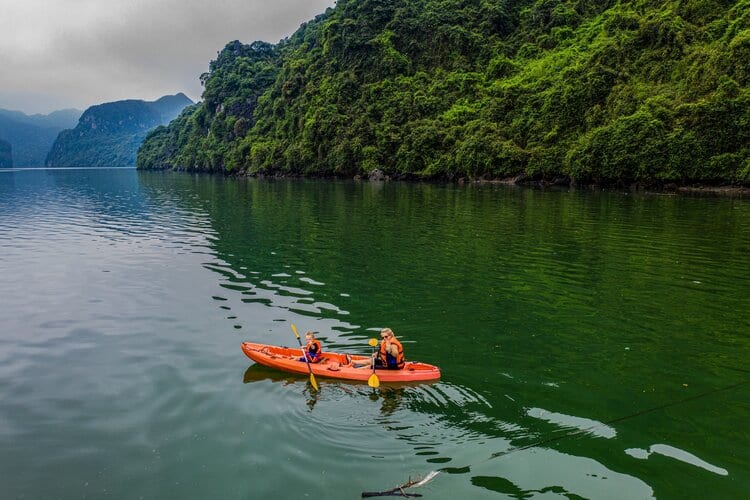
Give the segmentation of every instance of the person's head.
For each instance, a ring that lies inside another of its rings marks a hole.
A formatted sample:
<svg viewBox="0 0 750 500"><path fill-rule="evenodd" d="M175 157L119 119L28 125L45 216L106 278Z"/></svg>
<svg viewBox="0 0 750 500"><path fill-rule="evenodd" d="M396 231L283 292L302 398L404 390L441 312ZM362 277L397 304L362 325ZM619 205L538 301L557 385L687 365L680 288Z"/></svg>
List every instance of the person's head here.
<svg viewBox="0 0 750 500"><path fill-rule="evenodd" d="M310 341L315 339L314 333L311 331L307 331L305 334L305 336L306 340Z"/></svg>
<svg viewBox="0 0 750 500"><path fill-rule="evenodd" d="M380 332L381 338L385 340L395 337L393 331L389 328L383 328Z"/></svg>

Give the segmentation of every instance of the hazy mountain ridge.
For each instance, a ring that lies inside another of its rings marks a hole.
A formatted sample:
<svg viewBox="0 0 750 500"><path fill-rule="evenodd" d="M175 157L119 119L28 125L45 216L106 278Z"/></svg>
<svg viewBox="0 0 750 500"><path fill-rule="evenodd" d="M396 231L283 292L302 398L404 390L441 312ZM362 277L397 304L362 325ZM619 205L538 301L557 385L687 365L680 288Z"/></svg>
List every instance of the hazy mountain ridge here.
<svg viewBox="0 0 750 500"><path fill-rule="evenodd" d="M45 162L49 167L93 166L110 166L121 167L134 166L137 150L148 132L155 127L169 123L187 106L194 103L182 93L166 96L152 102L133 99L124 100L91 106L82 114L75 128L60 132L50 150Z"/></svg>
<svg viewBox="0 0 750 500"><path fill-rule="evenodd" d="M83 112L83 111L73 108L68 108L54 111L48 114L35 114L29 115L20 111L4 109L0 109L0 116L4 116L19 122L35 125L40 127L59 128L65 129L74 127Z"/></svg>
<svg viewBox="0 0 750 500"><path fill-rule="evenodd" d="M19 111L0 109L0 138L11 144L14 167L43 167L46 156L60 131L74 126L82 112L74 109L59 110L46 115L40 114L28 115Z"/></svg>

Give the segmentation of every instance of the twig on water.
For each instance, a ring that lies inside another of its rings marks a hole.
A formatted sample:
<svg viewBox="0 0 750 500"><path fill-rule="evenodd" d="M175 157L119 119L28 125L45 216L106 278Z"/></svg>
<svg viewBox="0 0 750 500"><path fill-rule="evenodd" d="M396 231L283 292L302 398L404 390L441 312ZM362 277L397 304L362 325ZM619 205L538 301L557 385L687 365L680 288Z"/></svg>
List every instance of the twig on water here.
<svg viewBox="0 0 750 500"><path fill-rule="evenodd" d="M389 496L416 497L422 497L422 495L417 493L407 493L403 489L420 487L430 481L440 473L436 471L431 471L425 478L413 480L410 479L405 483L394 488L378 492L362 492L361 497L364 498L370 497Z"/></svg>

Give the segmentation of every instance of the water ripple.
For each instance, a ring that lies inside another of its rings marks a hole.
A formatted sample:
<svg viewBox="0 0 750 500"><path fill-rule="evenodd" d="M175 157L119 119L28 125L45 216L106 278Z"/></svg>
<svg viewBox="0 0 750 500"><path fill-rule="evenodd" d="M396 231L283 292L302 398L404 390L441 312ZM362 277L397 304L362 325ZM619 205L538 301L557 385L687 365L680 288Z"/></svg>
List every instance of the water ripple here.
<svg viewBox="0 0 750 500"><path fill-rule="evenodd" d="M662 199L611 193L577 193L474 187L227 179L128 172L64 171L0 173L0 325L0 463L7 497L107 496L178 498L349 498L441 467L445 472L422 490L437 498L500 494L514 496L575 495L591 498L678 496L709 490L729 499L747 491L747 409L730 393L607 427L601 435L580 433L575 440L533 445L557 436L736 382L737 374L750 353L747 277L750 273L750 204L733 200ZM259 369L239 352L242 340L296 346L289 324L316 331L327 349L369 354L368 340L383 326L394 327L410 359L426 360L443 368L443 380L433 384L369 386L319 379L320 393L311 391L308 378ZM706 473L681 485L668 480L675 465ZM48 471L48 481L39 482L37 470ZM501 462L504 453L531 445Z"/></svg>

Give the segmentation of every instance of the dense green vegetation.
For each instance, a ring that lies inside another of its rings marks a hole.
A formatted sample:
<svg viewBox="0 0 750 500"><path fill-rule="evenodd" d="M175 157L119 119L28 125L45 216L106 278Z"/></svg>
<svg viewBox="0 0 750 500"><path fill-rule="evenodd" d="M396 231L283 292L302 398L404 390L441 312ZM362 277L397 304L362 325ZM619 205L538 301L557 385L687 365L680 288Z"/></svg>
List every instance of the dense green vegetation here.
<svg viewBox="0 0 750 500"><path fill-rule="evenodd" d="M74 129L64 130L58 135L47 156L46 165L52 167L93 166L135 166L136 152L150 130L175 118L184 108L193 103L188 97L181 93L173 96L165 96L153 102L138 100L125 100L92 106L85 111Z"/></svg>
<svg viewBox="0 0 750 500"><path fill-rule="evenodd" d="M201 78L205 86L203 102L185 111L175 122L151 132L139 152L138 167L234 172L353 176L378 168L394 176L448 178L513 177L605 184L716 182L750 183L750 0L603 0L517 0L339 0L334 8L301 27L294 35L278 44L232 42L225 47Z"/></svg>
<svg viewBox="0 0 750 500"><path fill-rule="evenodd" d="M13 164L17 167L40 167L44 165L45 158L60 131L74 126L82 112L74 109L59 110L46 115L38 114L30 115L17 111L0 109L0 139L7 141L12 146Z"/></svg>
<svg viewBox="0 0 750 500"><path fill-rule="evenodd" d="M13 168L12 151L10 143L0 140L0 168Z"/></svg>

